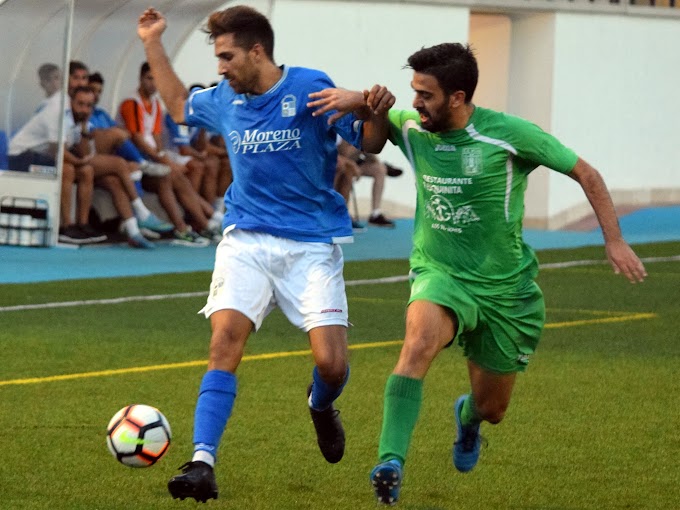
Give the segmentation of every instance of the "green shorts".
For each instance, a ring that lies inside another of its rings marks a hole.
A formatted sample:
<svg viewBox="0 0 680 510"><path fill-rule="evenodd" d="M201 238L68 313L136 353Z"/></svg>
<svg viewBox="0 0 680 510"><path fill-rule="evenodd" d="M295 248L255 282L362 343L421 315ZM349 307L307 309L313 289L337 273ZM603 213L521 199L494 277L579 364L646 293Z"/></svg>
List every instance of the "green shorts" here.
<svg viewBox="0 0 680 510"><path fill-rule="evenodd" d="M545 320L545 306L542 292L537 284L533 281L515 293L489 296L475 292L474 286L461 283L449 274L440 269L430 266L425 268L419 267L416 273L412 272L410 303L416 300L426 300L448 308L454 312L458 321L458 327L454 338L463 349L466 357L484 369L491 372L503 374L524 371L538 344Z"/></svg>

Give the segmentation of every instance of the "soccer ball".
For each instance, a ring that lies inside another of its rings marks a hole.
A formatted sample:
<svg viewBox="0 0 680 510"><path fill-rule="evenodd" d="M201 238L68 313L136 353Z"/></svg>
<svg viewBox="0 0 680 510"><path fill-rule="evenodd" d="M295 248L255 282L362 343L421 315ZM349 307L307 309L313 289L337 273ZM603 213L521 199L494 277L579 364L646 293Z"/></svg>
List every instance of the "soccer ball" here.
<svg viewBox="0 0 680 510"><path fill-rule="evenodd" d="M147 467L153 465L164 455L168 448L171 440L171 428L165 416L157 409L148 405L134 404L125 407L117 412L110 421L107 427L107 435L106 440L108 448L113 456L124 465L132 467Z"/></svg>

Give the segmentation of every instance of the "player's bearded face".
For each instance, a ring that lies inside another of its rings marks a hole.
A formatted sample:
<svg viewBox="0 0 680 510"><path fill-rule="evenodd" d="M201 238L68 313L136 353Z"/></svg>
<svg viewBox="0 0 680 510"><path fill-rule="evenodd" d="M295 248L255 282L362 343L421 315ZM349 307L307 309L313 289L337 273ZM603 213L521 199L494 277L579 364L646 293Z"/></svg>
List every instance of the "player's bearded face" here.
<svg viewBox="0 0 680 510"><path fill-rule="evenodd" d="M420 115L421 124L423 128L431 132L442 132L450 129L450 113L448 107L447 108L448 101L446 100L439 105L433 105L418 107L416 109Z"/></svg>
<svg viewBox="0 0 680 510"><path fill-rule="evenodd" d="M81 92L83 91L77 93L71 102L71 107L73 119L77 123L83 122L88 119L92 111L94 103L94 94L91 92Z"/></svg>
<svg viewBox="0 0 680 510"><path fill-rule="evenodd" d="M145 94L149 96L155 94L157 90L153 76L150 72L146 72L141 78L140 83L140 87Z"/></svg>
<svg viewBox="0 0 680 510"><path fill-rule="evenodd" d="M233 34L223 34L215 38L215 53L218 59L218 72L229 84L237 94L255 92L259 78L259 72L251 54L251 52L237 45Z"/></svg>
<svg viewBox="0 0 680 510"><path fill-rule="evenodd" d="M253 93L256 89L259 77L257 69L252 62L249 55L245 54L244 61L238 66L233 66L228 73L223 74L223 77L228 80L230 85L235 92L240 94L247 93Z"/></svg>
<svg viewBox="0 0 680 510"><path fill-rule="evenodd" d="M413 102L413 106L420 115L420 119L422 127L431 132L440 132L449 130L452 123L451 118L452 114L449 108L449 95L445 93L434 76L416 72L411 85L415 92L415 97Z"/></svg>
<svg viewBox="0 0 680 510"><path fill-rule="evenodd" d="M68 84L68 91L69 95L72 95L75 88L82 86L87 86L89 81L88 71L83 69L78 69L73 72L74 73L69 75Z"/></svg>

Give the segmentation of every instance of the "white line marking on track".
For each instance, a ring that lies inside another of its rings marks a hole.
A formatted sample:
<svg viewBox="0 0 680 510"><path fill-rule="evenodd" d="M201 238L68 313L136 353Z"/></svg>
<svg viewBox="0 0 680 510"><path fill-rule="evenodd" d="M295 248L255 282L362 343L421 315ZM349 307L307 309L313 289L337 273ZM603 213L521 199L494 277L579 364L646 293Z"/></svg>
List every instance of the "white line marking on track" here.
<svg viewBox="0 0 680 510"><path fill-rule="evenodd" d="M0 307L0 313L7 312L61 308L84 306L118 304L131 302L150 301L157 301L169 299L177 299L207 296L207 291L170 294L135 296L129 296L116 298L59 302L6 306ZM593 265L609 264L607 260L577 260L571 261L541 264L539 269L557 269ZM408 281L408 275L393 276L373 279L366 279L346 281L344 285L349 286L384 284ZM664 257L651 257L640 259L646 263L680 261L680 255Z"/></svg>

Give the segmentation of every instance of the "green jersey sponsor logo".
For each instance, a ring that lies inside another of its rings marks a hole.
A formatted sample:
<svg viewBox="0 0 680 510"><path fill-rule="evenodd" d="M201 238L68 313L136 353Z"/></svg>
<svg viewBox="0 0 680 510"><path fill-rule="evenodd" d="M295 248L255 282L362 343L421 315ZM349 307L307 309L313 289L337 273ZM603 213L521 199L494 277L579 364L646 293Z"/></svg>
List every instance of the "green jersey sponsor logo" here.
<svg viewBox="0 0 680 510"><path fill-rule="evenodd" d="M443 223L449 223L453 225L466 225L473 222L480 221L480 219L471 206L467 205L455 209L449 200L440 195L433 195L429 200L426 207L426 215L436 221Z"/></svg>

